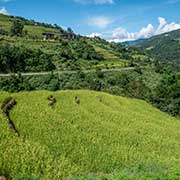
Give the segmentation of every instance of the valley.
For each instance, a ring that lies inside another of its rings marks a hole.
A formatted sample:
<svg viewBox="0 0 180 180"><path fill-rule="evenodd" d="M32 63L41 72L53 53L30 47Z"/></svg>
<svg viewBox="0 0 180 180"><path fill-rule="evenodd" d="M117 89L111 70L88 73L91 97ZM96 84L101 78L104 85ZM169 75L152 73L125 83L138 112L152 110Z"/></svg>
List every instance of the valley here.
<svg viewBox="0 0 180 180"><path fill-rule="evenodd" d="M180 83L179 44L180 34L178 30L152 37L123 43L110 42L98 36L91 37L77 34L69 27L63 28L56 24L49 24L27 19L22 17L0 14L0 103L1 107L0 116L0 180L135 180L180 180L180 161L179 157L180 147Z"/></svg>

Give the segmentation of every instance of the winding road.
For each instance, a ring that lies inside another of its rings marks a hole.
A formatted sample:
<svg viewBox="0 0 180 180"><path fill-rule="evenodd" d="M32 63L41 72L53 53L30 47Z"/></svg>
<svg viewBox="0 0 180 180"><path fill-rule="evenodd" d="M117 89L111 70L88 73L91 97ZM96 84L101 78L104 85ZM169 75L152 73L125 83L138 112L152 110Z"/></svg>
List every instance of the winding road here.
<svg viewBox="0 0 180 180"><path fill-rule="evenodd" d="M127 68L122 68L106 69L101 69L101 72L111 72L122 71L126 71L133 70L136 68L134 67L125 67ZM42 76L47 75L53 73L51 72L37 72L33 73L29 72L31 73L21 73L21 76ZM65 74L72 74L79 73L78 69L77 71L53 71L54 74L60 74L58 75ZM81 72L86 73L96 72L96 70L92 69L94 70L81 70ZM0 74L0 77L9 77L13 75L11 74ZM17 74L12 74L14 75L19 75Z"/></svg>

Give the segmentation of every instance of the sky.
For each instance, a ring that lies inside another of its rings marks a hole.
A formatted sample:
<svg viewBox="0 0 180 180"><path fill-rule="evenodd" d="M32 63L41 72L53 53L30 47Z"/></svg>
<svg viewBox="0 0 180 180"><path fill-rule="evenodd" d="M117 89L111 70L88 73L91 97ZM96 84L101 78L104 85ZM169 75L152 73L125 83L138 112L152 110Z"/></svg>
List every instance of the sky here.
<svg viewBox="0 0 180 180"><path fill-rule="evenodd" d="M180 29L180 0L25 0L0 0L0 13L24 17L29 19L33 19L37 21L49 23L53 24L57 24L64 28L70 27L77 33L83 35L92 37L99 36L108 40L109 41L120 42L139 39L144 38L148 38L155 35L167 32L178 29Z"/></svg>

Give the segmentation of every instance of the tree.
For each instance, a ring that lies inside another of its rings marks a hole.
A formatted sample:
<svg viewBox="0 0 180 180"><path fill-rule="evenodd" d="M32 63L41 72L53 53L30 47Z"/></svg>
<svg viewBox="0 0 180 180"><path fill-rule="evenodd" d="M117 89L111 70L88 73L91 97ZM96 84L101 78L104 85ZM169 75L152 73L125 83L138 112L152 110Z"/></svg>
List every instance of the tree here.
<svg viewBox="0 0 180 180"><path fill-rule="evenodd" d="M0 72L3 73L8 73L27 72L34 72L47 71L51 71L55 69L56 68L51 59L51 55L45 53L39 49L34 49L34 50L26 48L22 46L15 46L8 44L2 44L4 45L0 45Z"/></svg>
<svg viewBox="0 0 180 180"><path fill-rule="evenodd" d="M179 73L169 72L165 71L162 78L160 82L157 86L154 93L153 102L155 105L163 111L167 112L175 116L180 116L180 90L179 92L180 86L180 75Z"/></svg>
<svg viewBox="0 0 180 180"><path fill-rule="evenodd" d="M74 33L72 29L69 27L68 26L67 31L70 33Z"/></svg>
<svg viewBox="0 0 180 180"><path fill-rule="evenodd" d="M24 25L23 22L17 19L15 21L14 19L11 29L11 35L16 36L22 36L23 34Z"/></svg>

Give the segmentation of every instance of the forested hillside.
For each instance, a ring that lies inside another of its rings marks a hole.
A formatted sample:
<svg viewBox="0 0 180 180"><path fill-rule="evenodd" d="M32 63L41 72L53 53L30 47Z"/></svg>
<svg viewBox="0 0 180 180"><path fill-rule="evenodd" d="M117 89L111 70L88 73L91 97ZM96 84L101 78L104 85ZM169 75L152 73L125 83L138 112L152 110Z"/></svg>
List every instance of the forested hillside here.
<svg viewBox="0 0 180 180"><path fill-rule="evenodd" d="M142 42L140 41L139 43L138 40L135 44L135 46L139 47L144 50L150 55L155 57L160 60L165 61L173 61L177 63L180 63L180 30L176 30L176 31L169 32L167 33L152 37L153 38L143 40Z"/></svg>
<svg viewBox="0 0 180 180"><path fill-rule="evenodd" d="M71 28L64 30L56 24L54 25L36 22L32 20L29 20L19 17L0 15L0 73L30 72L50 71L57 70L73 70L99 68L119 68L129 66L134 66L142 64L146 64L145 60L151 61L145 55L134 48L127 48L123 46L113 43L109 43L106 41L97 37L98 38L93 38L83 37L79 35L75 34Z"/></svg>

